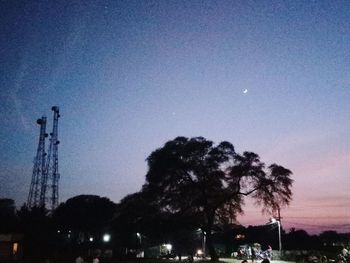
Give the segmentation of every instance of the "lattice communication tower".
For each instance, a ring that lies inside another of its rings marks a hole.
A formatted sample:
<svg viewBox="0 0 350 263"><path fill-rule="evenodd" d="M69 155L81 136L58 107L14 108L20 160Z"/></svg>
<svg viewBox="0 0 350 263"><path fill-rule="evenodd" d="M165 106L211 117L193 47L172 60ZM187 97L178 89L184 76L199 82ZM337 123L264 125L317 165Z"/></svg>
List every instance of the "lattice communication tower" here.
<svg viewBox="0 0 350 263"><path fill-rule="evenodd" d="M37 124L40 125L40 130L39 141L36 155L34 159L34 163L33 168L30 189L27 202L29 207L40 206L41 187L42 183L43 176L45 168L46 155L45 148L45 140L47 136L46 129L46 117L43 116L42 118L37 120Z"/></svg>
<svg viewBox="0 0 350 263"><path fill-rule="evenodd" d="M53 210L58 206L59 194L59 179L60 177L58 167L58 147L59 143L58 136L58 120L60 116L58 106L52 107L53 115L53 129L50 135L50 142L47 155L45 151L45 140L48 136L46 133L46 117L43 117L36 122L40 125L40 132L38 150L34 162L32 177L28 199L28 207L44 207L49 210Z"/></svg>

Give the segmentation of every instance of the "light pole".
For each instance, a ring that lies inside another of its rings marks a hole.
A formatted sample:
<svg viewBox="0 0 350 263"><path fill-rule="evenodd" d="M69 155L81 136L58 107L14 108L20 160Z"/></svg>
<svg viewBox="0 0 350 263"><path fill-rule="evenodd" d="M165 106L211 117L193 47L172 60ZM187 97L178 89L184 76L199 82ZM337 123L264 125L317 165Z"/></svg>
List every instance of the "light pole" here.
<svg viewBox="0 0 350 263"><path fill-rule="evenodd" d="M196 232L200 238L201 242L201 250L200 248L197 252L198 256L200 256L204 258L206 253L206 233L202 228L198 228L196 231Z"/></svg>
<svg viewBox="0 0 350 263"><path fill-rule="evenodd" d="M204 231L202 231L203 239L202 248L203 252L203 256L205 259L206 255L206 232Z"/></svg>
<svg viewBox="0 0 350 263"><path fill-rule="evenodd" d="M281 228L280 221L275 219L276 218L271 218L269 223L267 224L273 224L277 223L278 227L278 232L279 248L279 253L281 257L282 248L281 235Z"/></svg>
<svg viewBox="0 0 350 263"><path fill-rule="evenodd" d="M141 248L142 246L142 237L140 233L138 231L136 234L139 240L140 246Z"/></svg>

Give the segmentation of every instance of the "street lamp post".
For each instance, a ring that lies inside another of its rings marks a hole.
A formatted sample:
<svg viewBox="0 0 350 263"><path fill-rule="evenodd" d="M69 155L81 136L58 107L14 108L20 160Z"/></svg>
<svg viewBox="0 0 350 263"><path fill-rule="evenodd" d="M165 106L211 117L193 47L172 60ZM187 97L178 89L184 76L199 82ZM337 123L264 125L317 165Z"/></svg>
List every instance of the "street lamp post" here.
<svg viewBox="0 0 350 263"><path fill-rule="evenodd" d="M203 241L202 245L203 255L204 259L206 256L206 232L204 231L202 231L203 237Z"/></svg>
<svg viewBox="0 0 350 263"><path fill-rule="evenodd" d="M142 237L140 233L138 231L136 234L139 240L140 246L142 246Z"/></svg>
<svg viewBox="0 0 350 263"><path fill-rule="evenodd" d="M198 228L196 231L196 232L200 238L201 244L201 250L200 248L197 252L198 256L205 257L206 255L206 232L202 229L204 228Z"/></svg>
<svg viewBox="0 0 350 263"><path fill-rule="evenodd" d="M272 218L271 217L270 222L269 224L273 224L277 223L278 227L278 232L279 248L279 253L281 257L282 249L281 234L281 228L280 221L275 219L276 218Z"/></svg>

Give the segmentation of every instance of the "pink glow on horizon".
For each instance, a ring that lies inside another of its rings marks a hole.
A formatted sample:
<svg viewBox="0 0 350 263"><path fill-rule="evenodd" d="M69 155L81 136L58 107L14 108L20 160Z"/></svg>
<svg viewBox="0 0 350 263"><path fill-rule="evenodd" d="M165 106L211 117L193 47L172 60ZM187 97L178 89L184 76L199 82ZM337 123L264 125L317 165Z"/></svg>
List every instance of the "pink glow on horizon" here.
<svg viewBox="0 0 350 263"><path fill-rule="evenodd" d="M329 127L328 129L303 131L287 136L280 141L273 150L267 154L268 159L273 160L289 168L293 173L292 178L294 179L293 192L293 199L289 207L282 209L282 224L287 228L305 229L310 233L317 233L327 230L335 230L339 232L350 232L350 192L348 191L350 184L350 177L345 175L347 175L350 162L350 152L348 146L348 141L344 140L346 132L339 133L336 127ZM249 221L253 222L259 218L256 214L257 208L249 207Z"/></svg>
<svg viewBox="0 0 350 263"><path fill-rule="evenodd" d="M274 151L267 154L269 160L273 160L292 170L294 182L293 189L293 199L289 207L284 208L281 212L282 217L282 223L285 229L293 228L306 230L310 233L314 234L327 230L335 230L339 232L350 232L350 193L348 189L350 185L350 177L346 176L350 161L350 153L348 149L341 147L338 149L329 142L334 137L326 133L320 133L314 137L306 136L296 137L291 141L297 144L287 143L293 136L284 140L274 148ZM245 215L239 216L238 220L244 225L264 225L267 221L270 215L261 215L261 208L255 206L250 200L245 207ZM324 145L324 147L318 147L319 151L313 151L318 145ZM304 149L300 155L300 149Z"/></svg>

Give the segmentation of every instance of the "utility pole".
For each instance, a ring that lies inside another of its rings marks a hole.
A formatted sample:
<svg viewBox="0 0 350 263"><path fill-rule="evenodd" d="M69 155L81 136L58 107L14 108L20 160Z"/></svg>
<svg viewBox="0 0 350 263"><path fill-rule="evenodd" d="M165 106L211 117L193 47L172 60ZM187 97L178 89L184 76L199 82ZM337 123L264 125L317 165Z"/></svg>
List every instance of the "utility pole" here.
<svg viewBox="0 0 350 263"><path fill-rule="evenodd" d="M279 251L281 257L282 253L281 255L282 251L282 247L281 234L281 217L280 212L280 208L278 205L277 209L278 215L278 219L277 223L278 222L279 238Z"/></svg>
<svg viewBox="0 0 350 263"><path fill-rule="evenodd" d="M277 221L278 227L279 244L279 252L281 258L282 255L282 248L281 233L281 225L280 221Z"/></svg>
<svg viewBox="0 0 350 263"><path fill-rule="evenodd" d="M275 218L272 217L270 220L270 222L266 224L272 225L270 224L277 224L278 228L278 236L279 250L279 254L281 257L282 253L282 248L281 233L281 226L280 221L275 219Z"/></svg>
<svg viewBox="0 0 350 263"><path fill-rule="evenodd" d="M202 232L203 237L202 244L203 256L205 259L206 255L206 231L201 230L203 231Z"/></svg>

